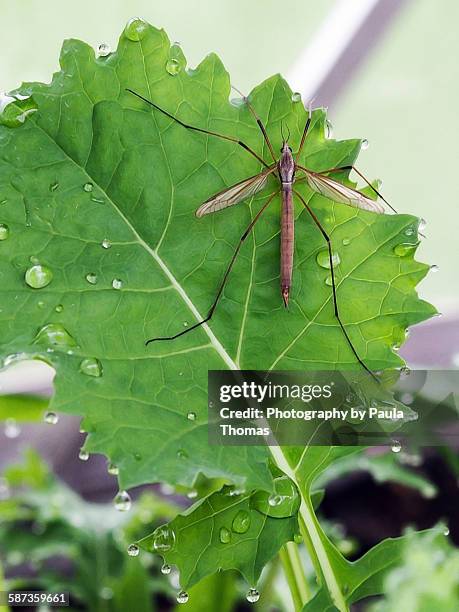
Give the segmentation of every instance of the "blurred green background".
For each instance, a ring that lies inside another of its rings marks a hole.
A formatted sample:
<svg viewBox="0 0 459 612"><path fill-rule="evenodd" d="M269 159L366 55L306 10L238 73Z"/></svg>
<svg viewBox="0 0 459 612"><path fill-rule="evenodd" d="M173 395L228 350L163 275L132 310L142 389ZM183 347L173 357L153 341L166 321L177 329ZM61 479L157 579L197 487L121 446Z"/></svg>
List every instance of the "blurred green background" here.
<svg viewBox="0 0 459 612"><path fill-rule="evenodd" d="M457 312L458 276L456 271L459 210L454 180L458 160L454 93L459 89L458 71L459 41L454 24L459 23L459 3L455 0L400 0L400 7L375 46L368 51L356 71L352 71L345 88L336 99L329 102L335 138L362 137L369 139L370 147L361 153L360 168L371 176L383 178L383 192L396 209L424 217L427 222L426 235L417 258L439 266L439 272L430 275L421 285L420 294L446 313ZM143 0L100 2L81 0L77 3L59 0L0 0L3 52L0 57L0 90L8 91L24 80L48 80L58 67L59 49L64 38L76 37L95 45L105 42L114 47L126 21L133 16L140 16L158 27L164 27L172 40L180 41L191 67L210 51L218 52L232 76L233 83L246 92L262 80L276 72L287 74L335 5L334 0L251 0L176 0L172 2ZM293 89L300 88L301 84L293 83ZM350 6L358 0L347 0Z"/></svg>

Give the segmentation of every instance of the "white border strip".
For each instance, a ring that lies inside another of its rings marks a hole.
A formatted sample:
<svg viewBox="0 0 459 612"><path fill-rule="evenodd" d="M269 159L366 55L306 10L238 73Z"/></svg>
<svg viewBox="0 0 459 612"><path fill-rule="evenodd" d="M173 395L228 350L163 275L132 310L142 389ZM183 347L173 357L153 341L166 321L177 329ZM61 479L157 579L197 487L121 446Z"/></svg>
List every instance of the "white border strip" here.
<svg viewBox="0 0 459 612"><path fill-rule="evenodd" d="M305 101L311 100L326 77L334 67L342 54L370 13L381 0L337 0L335 4L316 33L309 45L307 45L287 75L287 80L294 90L299 92Z"/></svg>

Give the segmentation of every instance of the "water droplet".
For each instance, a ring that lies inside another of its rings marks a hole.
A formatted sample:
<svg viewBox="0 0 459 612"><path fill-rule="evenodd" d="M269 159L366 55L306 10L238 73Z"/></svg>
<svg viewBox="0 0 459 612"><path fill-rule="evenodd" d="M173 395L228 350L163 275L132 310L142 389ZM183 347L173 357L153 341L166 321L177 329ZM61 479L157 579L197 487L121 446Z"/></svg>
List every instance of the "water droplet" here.
<svg viewBox="0 0 459 612"><path fill-rule="evenodd" d="M55 412L49 411L45 413L44 418L45 423L52 425L53 425L57 424L59 419L58 415Z"/></svg>
<svg viewBox="0 0 459 612"><path fill-rule="evenodd" d="M49 187L49 190L52 192L56 191L59 187L59 183L56 181L52 183L51 183Z"/></svg>
<svg viewBox="0 0 459 612"><path fill-rule="evenodd" d="M89 193L90 192L94 191L93 190L94 185L90 182L88 182L83 185L83 187L84 191Z"/></svg>
<svg viewBox="0 0 459 612"><path fill-rule="evenodd" d="M82 448L81 448L78 455L79 459L83 461L87 461L89 458L89 452L86 450Z"/></svg>
<svg viewBox="0 0 459 612"><path fill-rule="evenodd" d="M436 272L439 270L439 266L435 264L430 267L430 271L435 273Z"/></svg>
<svg viewBox="0 0 459 612"><path fill-rule="evenodd" d="M234 532L242 534L247 532L250 526L251 521L250 516L247 511L241 510L236 514L233 520L232 525L232 529Z"/></svg>
<svg viewBox="0 0 459 612"><path fill-rule="evenodd" d="M55 310L58 314L59 313L63 312L64 308L65 307L61 304L57 304L59 305L56 305Z"/></svg>
<svg viewBox="0 0 459 612"><path fill-rule="evenodd" d="M418 232L423 232L425 229L427 225L427 223L425 219L424 218L420 218L418 224Z"/></svg>
<svg viewBox="0 0 459 612"><path fill-rule="evenodd" d="M294 542L297 544L301 544L303 542L303 538L301 534L300 533L296 533L294 536Z"/></svg>
<svg viewBox="0 0 459 612"><path fill-rule="evenodd" d="M404 366L400 368L400 373L402 377L406 377L410 375L411 374L411 370L406 366Z"/></svg>
<svg viewBox="0 0 459 612"><path fill-rule="evenodd" d="M414 235L416 230L415 229L415 228L411 226L407 228L406 228L404 233L405 233L406 236L410 236Z"/></svg>
<svg viewBox="0 0 459 612"><path fill-rule="evenodd" d="M191 421L195 421L196 419L196 413L192 412L188 412L187 417L187 419Z"/></svg>
<svg viewBox="0 0 459 612"><path fill-rule="evenodd" d="M115 476L118 476L119 472L119 468L113 463L112 462L108 462L107 465L107 470L108 474Z"/></svg>
<svg viewBox="0 0 459 612"><path fill-rule="evenodd" d="M447 527L445 527L443 531L443 533L445 536L449 536L450 532L449 528Z"/></svg>
<svg viewBox="0 0 459 612"><path fill-rule="evenodd" d="M179 604L183 604L188 602L189 598L189 597L188 593L184 591L180 591L178 594L176 599Z"/></svg>
<svg viewBox="0 0 459 612"><path fill-rule="evenodd" d="M333 286L333 282L332 277L330 274L329 276L327 276L325 280L325 284L329 286Z"/></svg>
<svg viewBox="0 0 459 612"><path fill-rule="evenodd" d="M180 73L181 69L181 66L179 60L175 58L170 58L166 63L166 70L170 75L174 76Z"/></svg>
<svg viewBox="0 0 459 612"><path fill-rule="evenodd" d="M231 531L225 527L221 527L219 531L219 538L221 543L226 544L230 542L231 540Z"/></svg>
<svg viewBox="0 0 459 612"><path fill-rule="evenodd" d="M333 126L330 120L328 119L326 119L325 124L325 138L329 139L333 137Z"/></svg>
<svg viewBox="0 0 459 612"><path fill-rule="evenodd" d="M193 489L187 493L187 497L190 499L194 499L198 497L198 491Z"/></svg>
<svg viewBox="0 0 459 612"><path fill-rule="evenodd" d="M0 224L0 241L6 240L9 236L9 227L5 224L1 223L3 224Z"/></svg>
<svg viewBox="0 0 459 612"><path fill-rule="evenodd" d="M131 41L136 42L142 40L146 33L148 25L144 20L138 17L134 17L128 21L124 31L125 36Z"/></svg>
<svg viewBox="0 0 459 612"><path fill-rule="evenodd" d="M292 101L295 102L300 102L302 99L301 93L297 92L294 92L292 95Z"/></svg>
<svg viewBox="0 0 459 612"><path fill-rule="evenodd" d="M167 564L163 564L160 571L164 575L169 575L171 572L171 566Z"/></svg>
<svg viewBox="0 0 459 612"><path fill-rule="evenodd" d="M406 392L402 394L400 398L401 402L406 405L410 405L413 403L414 399L414 397L412 393Z"/></svg>
<svg viewBox="0 0 459 612"><path fill-rule="evenodd" d="M142 455L140 453L136 452L135 454L134 452L134 458L136 461L140 461L142 459Z"/></svg>
<svg viewBox="0 0 459 612"><path fill-rule="evenodd" d="M400 442L396 440L393 440L391 448L392 452L397 453L399 453L401 450L402 446Z"/></svg>
<svg viewBox="0 0 459 612"><path fill-rule="evenodd" d="M19 426L14 418L9 418L5 420L4 429L4 434L7 438L11 439L15 439L19 436L21 431L20 426Z"/></svg>
<svg viewBox="0 0 459 612"><path fill-rule="evenodd" d="M342 240L342 244L345 246L349 245L351 241L349 238L345 238Z"/></svg>
<svg viewBox="0 0 459 612"><path fill-rule="evenodd" d="M110 46L106 43L102 43L98 45L97 51L97 55L100 57L107 57L111 52Z"/></svg>
<svg viewBox="0 0 459 612"><path fill-rule="evenodd" d="M153 536L153 550L157 552L162 553L172 550L175 545L175 540L176 538L174 530L167 524L159 527L154 531Z"/></svg>
<svg viewBox="0 0 459 612"><path fill-rule="evenodd" d="M180 448L177 452L177 457L180 459L184 459L188 458L188 455L185 450L181 449Z"/></svg>
<svg viewBox="0 0 459 612"><path fill-rule="evenodd" d="M369 145L369 141L367 139L363 139L361 142L361 150L365 150L368 149Z"/></svg>
<svg viewBox="0 0 459 612"><path fill-rule="evenodd" d="M96 274L94 273L87 273L85 277L88 283L94 285L96 284L98 279Z"/></svg>
<svg viewBox="0 0 459 612"><path fill-rule="evenodd" d="M393 248L393 252L398 256L403 257L413 254L416 250L418 243L402 243L397 245Z"/></svg>
<svg viewBox="0 0 459 612"><path fill-rule="evenodd" d="M105 249L109 249L112 245L110 241L106 238L102 240L101 246Z"/></svg>
<svg viewBox="0 0 459 612"><path fill-rule="evenodd" d="M135 544L130 544L127 548L128 555L133 557L138 556L140 551L139 547Z"/></svg>
<svg viewBox="0 0 459 612"><path fill-rule="evenodd" d="M7 126L5 127L16 128L24 124L27 118L37 111L37 105L31 97L15 95L17 96L1 96L0 97L0 124Z"/></svg>
<svg viewBox="0 0 459 612"><path fill-rule="evenodd" d="M122 288L123 284L122 280L117 278L114 278L112 282L112 287L117 290L119 290Z"/></svg>
<svg viewBox="0 0 459 612"><path fill-rule="evenodd" d="M53 274L51 270L47 267L39 264L36 264L28 269L25 274L25 282L31 287L35 289L43 288L50 284L53 278Z"/></svg>
<svg viewBox="0 0 459 612"><path fill-rule="evenodd" d="M33 342L35 344L40 344L67 347L72 346L76 346L76 343L74 339L62 325L58 323L52 323L46 325L39 330Z"/></svg>
<svg viewBox="0 0 459 612"><path fill-rule="evenodd" d="M295 515L297 512L301 501L297 490L293 482L287 476L284 476L273 479L274 492L270 493L265 491L259 491L255 493L251 499L251 505L262 514L278 518L282 518Z"/></svg>
<svg viewBox="0 0 459 612"><path fill-rule="evenodd" d="M319 252L316 257L317 263L322 267L326 269L330 269L330 262L329 253L328 249L324 249ZM332 261L334 267L340 264L340 257L338 252L334 252L332 255Z"/></svg>
<svg viewBox="0 0 459 612"><path fill-rule="evenodd" d="M94 377L98 377L102 376L102 366L99 360L95 358L86 358L81 361L79 368L80 372L88 376Z"/></svg>
<svg viewBox="0 0 459 612"><path fill-rule="evenodd" d="M125 512L130 510L132 503L130 495L124 490L118 492L114 499L114 503L115 509L121 512Z"/></svg>
<svg viewBox="0 0 459 612"><path fill-rule="evenodd" d="M251 587L247 593L246 598L249 603L255 603L259 601L260 595L257 589Z"/></svg>

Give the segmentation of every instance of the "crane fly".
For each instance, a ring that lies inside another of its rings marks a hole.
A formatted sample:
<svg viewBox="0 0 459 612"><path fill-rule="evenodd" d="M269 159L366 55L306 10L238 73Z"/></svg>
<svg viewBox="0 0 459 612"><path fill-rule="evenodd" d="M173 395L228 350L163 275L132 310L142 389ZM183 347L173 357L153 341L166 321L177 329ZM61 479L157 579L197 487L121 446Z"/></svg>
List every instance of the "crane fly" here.
<svg viewBox="0 0 459 612"><path fill-rule="evenodd" d="M284 306L288 307L292 283L294 244L294 197L298 198L314 222L327 244L331 274L334 315L354 355L359 363L371 376L376 378L359 356L342 322L339 312L336 289L331 240L314 212L302 196L295 188L295 181L305 180L312 190L338 203L380 214L385 212L381 203L367 197L359 191L334 179L329 175L343 171L355 171L381 200L395 212L395 210L362 173L353 165L340 166L319 172L315 172L297 163L304 146L312 118L311 105L304 127L299 147L295 154L284 135L279 159L276 155L263 123L247 98L243 98L260 129L273 161L268 163L249 146L237 138L187 124L145 97L131 89L126 90L186 129L202 133L234 143L241 147L264 166L262 171L219 192L208 199L195 211L198 218L234 205L255 195L263 189L271 176L277 177L279 185L278 190L271 194L253 218L243 234L228 265L213 302L205 318L183 331L172 336L152 338L146 341L146 345L156 341L173 340L189 332L210 320L216 309L229 275L244 242L276 195L281 194L282 201L280 243L280 291Z"/></svg>

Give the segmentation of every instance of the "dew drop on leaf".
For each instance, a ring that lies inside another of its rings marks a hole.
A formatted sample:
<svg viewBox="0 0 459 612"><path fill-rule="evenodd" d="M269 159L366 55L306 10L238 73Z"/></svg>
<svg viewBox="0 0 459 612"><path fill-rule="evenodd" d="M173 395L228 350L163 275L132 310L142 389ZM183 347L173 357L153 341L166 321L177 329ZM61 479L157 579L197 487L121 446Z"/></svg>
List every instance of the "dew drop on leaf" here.
<svg viewBox="0 0 459 612"><path fill-rule="evenodd" d="M180 448L177 452L177 457L180 459L185 459L189 456L188 455L185 450L181 449Z"/></svg>
<svg viewBox="0 0 459 612"><path fill-rule="evenodd" d="M47 267L40 264L36 264L27 269L25 276L25 281L31 288L38 289L43 288L50 284L53 278L53 274L51 270Z"/></svg>
<svg viewBox="0 0 459 612"><path fill-rule="evenodd" d="M301 95L302 94L298 92L294 92L292 95L292 101L295 102L300 102L302 98Z"/></svg>
<svg viewBox="0 0 459 612"><path fill-rule="evenodd" d="M418 245L417 243L403 243L396 245L393 250L393 251L397 256L404 257L414 253L415 252Z"/></svg>
<svg viewBox="0 0 459 612"><path fill-rule="evenodd" d="M328 276L327 276L325 280L325 284L328 286L332 286L333 285L332 276L330 275Z"/></svg>
<svg viewBox="0 0 459 612"><path fill-rule="evenodd" d="M52 192L56 191L59 187L59 183L56 181L52 183L51 183L49 187L49 190Z"/></svg>
<svg viewBox="0 0 459 612"><path fill-rule="evenodd" d="M88 376L94 377L98 377L102 376L102 366L99 360L95 358L86 358L81 361L79 368L80 372Z"/></svg>
<svg viewBox="0 0 459 612"><path fill-rule="evenodd" d="M89 193L93 191L93 187L94 187L92 183L90 182L88 182L83 185L83 187L84 191Z"/></svg>
<svg viewBox="0 0 459 612"><path fill-rule="evenodd" d="M328 140L329 139L333 137L333 126L330 120L328 118L325 123L325 136Z"/></svg>
<svg viewBox="0 0 459 612"><path fill-rule="evenodd" d="M397 453L399 453L401 450L402 446L400 442L396 440L393 440L391 448L392 452Z"/></svg>
<svg viewBox="0 0 459 612"><path fill-rule="evenodd" d="M187 417L187 419L191 421L195 421L196 419L196 413L194 412L188 412Z"/></svg>
<svg viewBox="0 0 459 612"><path fill-rule="evenodd" d="M112 287L117 290L119 290L123 287L123 283L121 279L115 278L112 282Z"/></svg>
<svg viewBox="0 0 459 612"><path fill-rule="evenodd" d="M273 484L274 492L270 493L263 491L257 491L251 499L251 505L257 510L265 515L280 518L294 516L297 512L301 501L297 489L292 481L286 476L275 478Z"/></svg>
<svg viewBox="0 0 459 612"><path fill-rule="evenodd" d="M410 236L414 235L415 231L415 228L413 227L410 227L406 228L405 232L404 232L406 236Z"/></svg>
<svg viewBox="0 0 459 612"><path fill-rule="evenodd" d="M106 43L102 43L98 45L97 52L98 57L107 57L111 52L110 46Z"/></svg>
<svg viewBox="0 0 459 612"><path fill-rule="evenodd" d="M9 418L5 420L4 429L4 434L7 438L12 439L13 439L17 438L20 434L21 430L19 426L14 418Z"/></svg>
<svg viewBox="0 0 459 612"><path fill-rule="evenodd" d="M98 279L96 274L94 273L87 273L85 277L88 283L94 285L96 284Z"/></svg>
<svg viewBox="0 0 459 612"><path fill-rule="evenodd" d="M105 249L109 249L112 245L110 241L106 238L102 240L101 246Z"/></svg>
<svg viewBox="0 0 459 612"><path fill-rule="evenodd" d="M80 449L78 456L81 461L87 461L89 458L89 452L86 450L82 448L83 449Z"/></svg>
<svg viewBox="0 0 459 612"><path fill-rule="evenodd" d="M16 128L22 126L29 117L37 111L37 106L35 102L31 97L18 96L14 97L1 95L0 98L0 122L7 127L12 128Z"/></svg>
<svg viewBox="0 0 459 612"><path fill-rule="evenodd" d="M189 598L189 597L188 593L184 591L180 591L178 594L176 599L179 604L183 604L188 602Z"/></svg>
<svg viewBox="0 0 459 612"><path fill-rule="evenodd" d="M439 268L439 266L435 264L434 264L430 267L430 271L436 273L434 272L438 272Z"/></svg>
<svg viewBox="0 0 459 612"><path fill-rule="evenodd" d="M115 509L121 512L125 512L130 510L132 503L130 495L124 490L118 492L114 499L114 505Z"/></svg>
<svg viewBox="0 0 459 612"><path fill-rule="evenodd" d="M345 246L348 246L350 244L351 240L349 238L345 238L342 240L342 244Z"/></svg>
<svg viewBox="0 0 459 612"><path fill-rule="evenodd" d="M128 21L124 31L125 37L134 42L137 42L143 39L149 25L142 19L138 17L134 17Z"/></svg>
<svg viewBox="0 0 459 612"><path fill-rule="evenodd" d="M170 58L166 63L166 70L170 75L175 76L180 73L181 69L181 66L179 60L175 58Z"/></svg>
<svg viewBox="0 0 459 612"><path fill-rule="evenodd" d="M445 527L443 531L443 533L445 536L449 536L450 532L449 528L447 527Z"/></svg>
<svg viewBox="0 0 459 612"><path fill-rule="evenodd" d="M9 227L5 224L1 223L3 224L0 224L0 241L2 241L6 240L9 236Z"/></svg>
<svg viewBox="0 0 459 612"><path fill-rule="evenodd" d="M164 575L169 575L171 572L171 566L167 564L163 564L160 571Z"/></svg>
<svg viewBox="0 0 459 612"><path fill-rule="evenodd" d="M187 497L190 499L194 499L197 498L198 494L198 493L194 488L187 493Z"/></svg>
<svg viewBox="0 0 459 612"><path fill-rule="evenodd" d="M427 225L427 223L425 219L424 218L420 218L418 224L418 232L423 232L425 229Z"/></svg>
<svg viewBox="0 0 459 612"><path fill-rule="evenodd" d="M247 593L246 598L249 603L255 603L259 601L260 595L258 590L254 588L251 588Z"/></svg>
<svg viewBox="0 0 459 612"><path fill-rule="evenodd" d="M282 496L280 495L274 494L273 496L273 494L269 496L268 500L268 504L273 507L278 506L282 503Z"/></svg>
<svg viewBox="0 0 459 612"><path fill-rule="evenodd" d="M175 540L176 538L174 530L168 525L162 525L155 530L153 534L153 550L157 552L167 552L173 549L175 545Z"/></svg>
<svg viewBox="0 0 459 612"><path fill-rule="evenodd" d="M221 543L226 544L230 542L231 540L231 531L225 527L221 527L219 531L219 538Z"/></svg>
<svg viewBox="0 0 459 612"><path fill-rule="evenodd" d="M250 516L247 511L241 510L236 514L233 520L232 525L232 529L234 532L242 534L247 532L250 526L251 521Z"/></svg>
<svg viewBox="0 0 459 612"><path fill-rule="evenodd" d="M361 150L365 150L368 149L369 145L369 141L367 139L363 139L361 142Z"/></svg>
<svg viewBox="0 0 459 612"><path fill-rule="evenodd" d="M59 313L63 312L64 308L65 307L61 304L57 304L55 308L55 312Z"/></svg>
<svg viewBox="0 0 459 612"><path fill-rule="evenodd" d="M329 253L328 249L324 249L319 252L316 257L317 262L321 267L326 269L330 269L330 262ZM341 260L338 252L332 253L332 258L333 266L339 265Z"/></svg>
<svg viewBox="0 0 459 612"><path fill-rule="evenodd" d="M45 423L52 425L54 425L58 423L59 418L57 414L53 411L49 411L45 413L44 418Z"/></svg>
<svg viewBox="0 0 459 612"><path fill-rule="evenodd" d="M135 544L130 544L127 548L128 555L133 557L138 556L140 551L139 547Z"/></svg>
<svg viewBox="0 0 459 612"><path fill-rule="evenodd" d="M114 476L118 476L119 472L119 468L114 463L110 462L108 462L107 465L107 473Z"/></svg>
<svg viewBox="0 0 459 612"><path fill-rule="evenodd" d="M50 323L41 328L38 332L33 342L35 344L40 344L67 347L76 346L76 343L74 339L64 327L59 323Z"/></svg>

